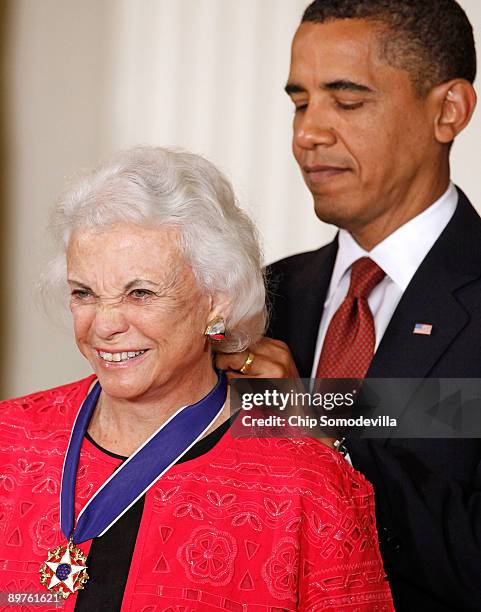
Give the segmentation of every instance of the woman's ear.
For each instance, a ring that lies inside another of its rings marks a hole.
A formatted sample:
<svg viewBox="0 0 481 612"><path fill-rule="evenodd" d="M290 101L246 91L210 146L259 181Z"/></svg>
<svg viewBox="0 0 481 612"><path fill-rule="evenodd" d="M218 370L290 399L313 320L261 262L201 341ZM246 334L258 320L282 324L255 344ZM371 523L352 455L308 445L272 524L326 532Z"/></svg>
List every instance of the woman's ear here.
<svg viewBox="0 0 481 612"><path fill-rule="evenodd" d="M231 300L226 294L221 293L217 293L212 295L210 301L210 309L208 315L204 334L212 341L216 342L221 341L224 339L226 331L226 320L230 311Z"/></svg>
<svg viewBox="0 0 481 612"><path fill-rule="evenodd" d="M428 95L435 106L436 110L434 129L434 134L437 141L442 144L447 144L452 143L456 136L466 127L470 120L475 109L477 98L476 93L472 85L467 81L463 79L456 79L434 87Z"/></svg>
<svg viewBox="0 0 481 612"><path fill-rule="evenodd" d="M231 307L231 297L225 293L221 292L214 293L210 297L210 310L208 314L208 321L216 317L221 316L226 319L230 313Z"/></svg>

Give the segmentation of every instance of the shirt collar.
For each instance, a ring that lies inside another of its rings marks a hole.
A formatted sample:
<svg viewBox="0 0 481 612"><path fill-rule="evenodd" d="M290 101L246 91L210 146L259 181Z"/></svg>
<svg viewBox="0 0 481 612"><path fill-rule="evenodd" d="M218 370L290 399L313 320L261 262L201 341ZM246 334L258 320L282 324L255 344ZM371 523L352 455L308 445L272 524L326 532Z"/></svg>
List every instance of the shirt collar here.
<svg viewBox="0 0 481 612"><path fill-rule="evenodd" d="M458 194L454 185L450 183L448 189L441 197L424 211L399 228L376 246L369 252L365 251L346 230L340 229L338 239L339 245L330 285L327 301L329 301L336 290L343 276L347 273L354 262L361 257L369 257L383 269L388 277L404 292L418 268L450 220L457 206Z"/></svg>

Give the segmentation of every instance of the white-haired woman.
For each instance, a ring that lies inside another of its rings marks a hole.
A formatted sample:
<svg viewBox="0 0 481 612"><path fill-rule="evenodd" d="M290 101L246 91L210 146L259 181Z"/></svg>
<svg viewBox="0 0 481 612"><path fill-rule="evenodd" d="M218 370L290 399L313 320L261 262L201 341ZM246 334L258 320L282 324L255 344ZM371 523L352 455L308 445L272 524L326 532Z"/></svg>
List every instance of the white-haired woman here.
<svg viewBox="0 0 481 612"><path fill-rule="evenodd" d="M57 209L54 225L63 249L43 281L45 291L69 286L76 343L95 373L90 378L1 404L1 447L0 482L3 487L0 516L0 592L9 592L14 603L30 590L28 601L54 607L53 598L62 597L65 610L194 611L243 611L341 609L355 602L357 610L392 610L376 539L372 491L368 483L334 451L314 440L235 438L230 432L227 378L213 368L212 351L241 351L261 336L265 325L265 296L260 253L252 223L237 207L231 187L219 171L205 159L188 153L147 147L127 151L82 178L68 190Z"/></svg>

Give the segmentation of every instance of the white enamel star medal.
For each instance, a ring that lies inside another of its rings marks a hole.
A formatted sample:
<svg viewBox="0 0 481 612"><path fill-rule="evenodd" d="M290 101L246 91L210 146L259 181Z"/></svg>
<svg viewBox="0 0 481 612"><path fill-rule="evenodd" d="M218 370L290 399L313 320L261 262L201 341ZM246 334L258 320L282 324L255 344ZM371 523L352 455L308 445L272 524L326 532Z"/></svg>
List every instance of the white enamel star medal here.
<svg viewBox="0 0 481 612"><path fill-rule="evenodd" d="M88 579L86 560L87 558L79 548L70 541L67 545L58 547L49 551L47 561L40 567L40 581L49 591L61 594L64 600L71 594L83 588Z"/></svg>
<svg viewBox="0 0 481 612"><path fill-rule="evenodd" d="M74 423L62 470L60 497L60 529L65 536L70 538L66 545L49 550L47 559L40 568L40 583L51 592L59 594L65 599L85 586L88 579L86 556L73 541L80 544L101 536L170 468L187 449L197 442L221 414L227 395L227 378L223 372L218 371L216 385L206 396L194 404L182 407L165 423L133 454L117 468L80 511L76 521L75 504L75 491L77 472L82 445L91 418L101 392L100 383L96 383L81 406ZM164 452L167 440L176 440L169 452Z"/></svg>

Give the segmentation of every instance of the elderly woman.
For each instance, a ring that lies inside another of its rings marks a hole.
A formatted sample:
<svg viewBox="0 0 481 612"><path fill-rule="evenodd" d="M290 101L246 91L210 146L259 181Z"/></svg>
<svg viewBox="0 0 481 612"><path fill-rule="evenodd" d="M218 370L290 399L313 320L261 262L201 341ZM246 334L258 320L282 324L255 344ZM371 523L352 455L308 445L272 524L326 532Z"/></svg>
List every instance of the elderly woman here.
<svg viewBox="0 0 481 612"><path fill-rule="evenodd" d="M213 368L213 351L241 351L261 336L265 323L265 297L260 253L252 224L236 205L229 183L209 162L195 155L158 148L138 148L122 154L83 178L68 191L58 207L54 222L63 250L42 283L50 294L58 287L69 287L76 343L95 373L86 379L1 404L1 430L0 591L10 593L10 601L19 601L27 590L31 601L54 608L54 598L62 598L65 610L186 611L378 610L393 610L377 546L371 486L336 451L310 439L237 438L230 434L229 394L225 375Z"/></svg>

